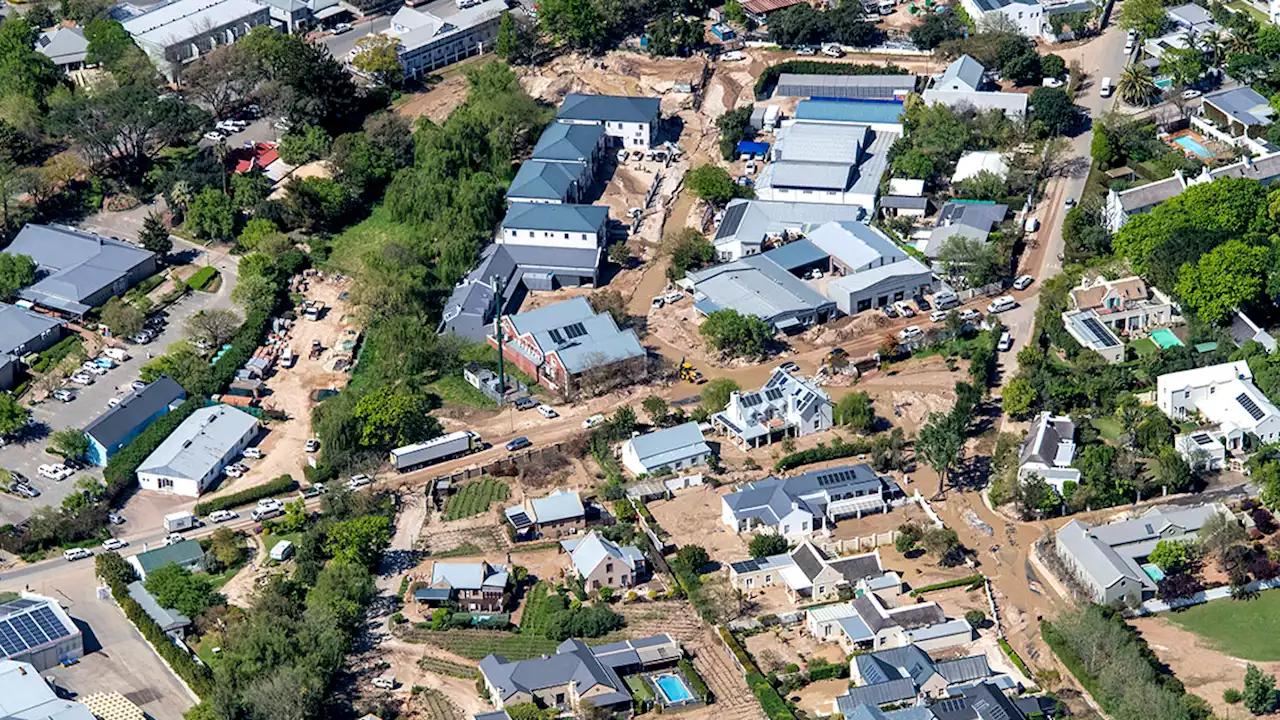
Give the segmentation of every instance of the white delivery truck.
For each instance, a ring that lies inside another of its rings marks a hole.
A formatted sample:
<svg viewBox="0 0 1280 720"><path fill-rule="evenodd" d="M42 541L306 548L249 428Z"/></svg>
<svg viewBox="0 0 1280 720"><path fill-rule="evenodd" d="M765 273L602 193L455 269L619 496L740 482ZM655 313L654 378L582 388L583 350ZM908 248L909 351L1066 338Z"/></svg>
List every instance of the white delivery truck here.
<svg viewBox="0 0 1280 720"><path fill-rule="evenodd" d="M164 528L167 533L171 533L188 530L196 526L196 517L191 511L183 511L169 514L164 517Z"/></svg>
<svg viewBox="0 0 1280 720"><path fill-rule="evenodd" d="M404 472L446 459L463 456L484 449L479 435L471 431L457 431L426 442L402 447L391 451L390 458L392 464L399 472Z"/></svg>
<svg viewBox="0 0 1280 720"><path fill-rule="evenodd" d="M131 358L127 351L122 348L113 347L109 347L102 350L102 355L118 362L124 362Z"/></svg>
<svg viewBox="0 0 1280 720"><path fill-rule="evenodd" d="M766 107L764 118L764 130L772 132L777 128L780 117L780 107L776 105L771 105Z"/></svg>

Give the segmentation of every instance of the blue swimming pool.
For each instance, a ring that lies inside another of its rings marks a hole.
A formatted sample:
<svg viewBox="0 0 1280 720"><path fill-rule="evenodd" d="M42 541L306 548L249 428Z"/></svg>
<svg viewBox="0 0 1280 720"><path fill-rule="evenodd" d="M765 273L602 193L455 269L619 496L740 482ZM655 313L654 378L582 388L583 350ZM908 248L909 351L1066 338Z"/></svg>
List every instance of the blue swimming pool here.
<svg viewBox="0 0 1280 720"><path fill-rule="evenodd" d="M663 695L666 704L679 704L693 699L692 693L685 684L682 678L674 674L665 674L654 677L653 680Z"/></svg>
<svg viewBox="0 0 1280 720"><path fill-rule="evenodd" d="M1153 581L1158 583L1165 578L1163 571L1155 564L1148 563L1141 566L1142 569L1147 576Z"/></svg>
<svg viewBox="0 0 1280 720"><path fill-rule="evenodd" d="M1184 149L1203 159L1208 159L1213 157L1213 152L1208 149L1192 137L1187 135L1176 138L1172 141Z"/></svg>

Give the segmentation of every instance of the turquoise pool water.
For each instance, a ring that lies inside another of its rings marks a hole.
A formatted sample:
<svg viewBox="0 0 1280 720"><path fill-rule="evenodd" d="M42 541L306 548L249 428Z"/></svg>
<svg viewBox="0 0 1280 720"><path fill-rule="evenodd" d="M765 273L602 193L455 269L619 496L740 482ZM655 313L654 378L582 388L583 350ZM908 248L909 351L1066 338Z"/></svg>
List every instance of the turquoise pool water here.
<svg viewBox="0 0 1280 720"><path fill-rule="evenodd" d="M1169 77L1161 77L1154 80L1154 84L1161 89L1167 89L1173 85L1173 79Z"/></svg>
<svg viewBox="0 0 1280 720"><path fill-rule="evenodd" d="M668 704L680 703L693 699L693 696L681 677L673 674L664 674L654 678L654 682L659 688Z"/></svg>
<svg viewBox="0 0 1280 720"><path fill-rule="evenodd" d="M1199 142L1190 136L1185 135L1177 138L1174 141L1177 145L1203 159L1208 159L1213 157L1213 153Z"/></svg>
<svg viewBox="0 0 1280 720"><path fill-rule="evenodd" d="M1162 570L1155 564L1144 564L1141 567L1151 580L1157 583L1164 579L1165 576Z"/></svg>
<svg viewBox="0 0 1280 720"><path fill-rule="evenodd" d="M1161 328L1152 332L1150 336L1152 340L1162 349L1168 349L1174 347L1180 347L1185 344L1170 330L1165 328Z"/></svg>

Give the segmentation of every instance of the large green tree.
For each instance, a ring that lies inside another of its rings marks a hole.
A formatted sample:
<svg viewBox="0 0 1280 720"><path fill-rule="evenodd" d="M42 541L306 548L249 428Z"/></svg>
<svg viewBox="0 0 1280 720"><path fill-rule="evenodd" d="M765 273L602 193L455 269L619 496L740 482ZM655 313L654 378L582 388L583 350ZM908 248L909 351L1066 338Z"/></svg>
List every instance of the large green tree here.
<svg viewBox="0 0 1280 720"><path fill-rule="evenodd" d="M148 572L145 584L147 591L153 595L162 607L175 609L189 617L196 617L207 608L221 600L214 590L209 576L203 573L194 573L176 564L169 564Z"/></svg>
<svg viewBox="0 0 1280 720"><path fill-rule="evenodd" d="M1211 323L1220 323L1226 320L1232 311L1241 305L1259 299L1265 287L1269 253L1266 248L1250 246L1239 240L1232 240L1213 249L1194 264L1187 263L1179 271L1175 291L1202 320Z"/></svg>
<svg viewBox="0 0 1280 720"><path fill-rule="evenodd" d="M442 434L439 422L428 413L431 408L431 402L425 393L390 387L383 387L360 398L356 405L354 416L361 423L360 444L366 447L384 451L413 443L423 442Z"/></svg>
<svg viewBox="0 0 1280 720"><path fill-rule="evenodd" d="M37 265L31 257L19 254L0 253L0 301L6 300L18 290L35 282Z"/></svg>
<svg viewBox="0 0 1280 720"><path fill-rule="evenodd" d="M713 311L707 317L698 331L713 348L732 357L760 357L765 354L768 344L773 339L773 333L768 323L755 315L745 315L732 308Z"/></svg>
<svg viewBox="0 0 1280 720"><path fill-rule="evenodd" d="M23 429L30 416L30 411L26 408L11 394L7 392L0 392L0 436L9 435L16 433Z"/></svg>
<svg viewBox="0 0 1280 720"><path fill-rule="evenodd" d="M950 470L962 459L964 442L964 430L955 421L952 415L935 412L931 413L916 442L916 451L938 475L939 480L938 493L939 497L945 492L946 480Z"/></svg>
<svg viewBox="0 0 1280 720"><path fill-rule="evenodd" d="M701 406L709 412L713 413L722 411L728 403L732 393L742 390L737 382L730 378L719 378L710 381L705 385L699 397Z"/></svg>
<svg viewBox="0 0 1280 720"><path fill-rule="evenodd" d="M324 545L326 551L338 563L350 563L363 567L372 567L390 539L392 529L389 521L385 516L375 515L368 515L334 524L327 533Z"/></svg>
<svg viewBox="0 0 1280 720"><path fill-rule="evenodd" d="M186 214L186 226L197 238L226 241L234 240L238 213L232 198L217 187L204 188L193 200Z"/></svg>
<svg viewBox="0 0 1280 720"><path fill-rule="evenodd" d="M1121 7L1119 15L1119 25L1126 30L1132 30L1147 38L1152 38L1160 36L1170 21L1165 9L1164 3L1159 0L1137 0L1133 2L1125 2Z"/></svg>

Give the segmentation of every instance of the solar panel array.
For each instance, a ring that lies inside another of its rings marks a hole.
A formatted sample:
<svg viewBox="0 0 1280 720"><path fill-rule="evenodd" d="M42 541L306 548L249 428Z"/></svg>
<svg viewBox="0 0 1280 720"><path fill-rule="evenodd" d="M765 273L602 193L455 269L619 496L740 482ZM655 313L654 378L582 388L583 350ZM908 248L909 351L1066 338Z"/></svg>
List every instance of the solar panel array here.
<svg viewBox="0 0 1280 720"><path fill-rule="evenodd" d="M1254 420L1259 420L1265 415L1264 411L1245 393L1241 393L1236 398L1237 402L1249 413Z"/></svg>
<svg viewBox="0 0 1280 720"><path fill-rule="evenodd" d="M782 399L783 394L782 390L775 388L770 388L765 391L765 395L768 400L772 402Z"/></svg>
<svg viewBox="0 0 1280 720"><path fill-rule="evenodd" d="M26 599L20 599L0 607L5 616L0 622L0 650L8 657L18 655L31 649L37 648L64 637L68 637L70 633L51 608L39 602Z"/></svg>
<svg viewBox="0 0 1280 720"><path fill-rule="evenodd" d="M746 202L727 208L727 210L716 233L716 240L736 233L749 206Z"/></svg>
<svg viewBox="0 0 1280 720"><path fill-rule="evenodd" d="M1204 433L1198 433L1192 436L1193 441L1199 445L1207 445L1212 442L1211 437Z"/></svg>
<svg viewBox="0 0 1280 720"><path fill-rule="evenodd" d="M1096 318L1090 317L1085 317L1081 319L1081 323L1091 336L1097 346L1107 348L1117 346L1118 342L1114 337Z"/></svg>
<svg viewBox="0 0 1280 720"><path fill-rule="evenodd" d="M548 331L548 335L552 338L552 340L558 344L561 344L565 342L564 338L561 333L559 329L552 329Z"/></svg>
<svg viewBox="0 0 1280 720"><path fill-rule="evenodd" d="M818 479L819 486L826 486L851 482L858 480L858 473L851 469L835 471L821 475Z"/></svg>
<svg viewBox="0 0 1280 720"><path fill-rule="evenodd" d="M760 393L750 393L745 395L741 396L741 405L747 408L751 408L764 402L763 398L761 397Z"/></svg>
<svg viewBox="0 0 1280 720"><path fill-rule="evenodd" d="M582 323L574 323L565 327L564 330L565 334L571 339L575 339L587 335L587 332Z"/></svg>

